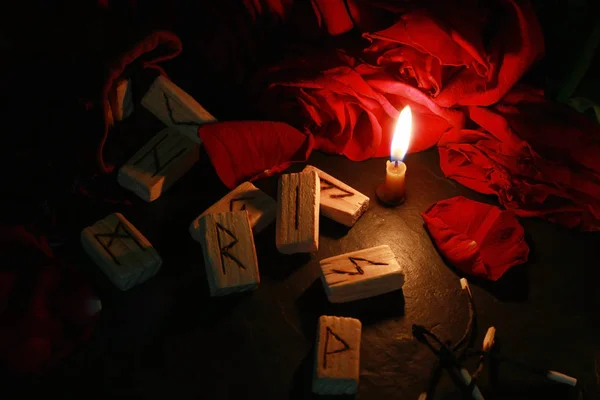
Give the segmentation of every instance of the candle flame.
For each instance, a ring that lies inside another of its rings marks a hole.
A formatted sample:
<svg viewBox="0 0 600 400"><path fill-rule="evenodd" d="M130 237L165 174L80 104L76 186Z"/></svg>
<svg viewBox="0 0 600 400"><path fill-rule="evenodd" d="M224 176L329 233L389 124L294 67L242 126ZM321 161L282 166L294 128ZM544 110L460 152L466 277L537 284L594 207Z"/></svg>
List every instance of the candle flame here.
<svg viewBox="0 0 600 400"><path fill-rule="evenodd" d="M391 157L392 161L402 161L406 154L407 153L410 142L412 130L412 115L410 107L407 105L402 110L399 116L395 129L391 144Z"/></svg>

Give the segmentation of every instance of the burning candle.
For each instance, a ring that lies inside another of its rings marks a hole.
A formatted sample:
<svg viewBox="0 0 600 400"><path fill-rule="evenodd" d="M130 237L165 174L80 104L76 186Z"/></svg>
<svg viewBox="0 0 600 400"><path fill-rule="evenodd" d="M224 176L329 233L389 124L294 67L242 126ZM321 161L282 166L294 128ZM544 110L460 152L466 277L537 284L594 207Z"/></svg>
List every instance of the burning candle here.
<svg viewBox="0 0 600 400"><path fill-rule="evenodd" d="M386 166L386 176L385 183L380 185L376 190L377 195L382 202L389 205L396 205L404 203L405 197L405 177L407 166L402 161L408 150L411 136L412 126L412 117L410 108L407 104L401 112L396 125L391 145L391 160L387 161Z"/></svg>

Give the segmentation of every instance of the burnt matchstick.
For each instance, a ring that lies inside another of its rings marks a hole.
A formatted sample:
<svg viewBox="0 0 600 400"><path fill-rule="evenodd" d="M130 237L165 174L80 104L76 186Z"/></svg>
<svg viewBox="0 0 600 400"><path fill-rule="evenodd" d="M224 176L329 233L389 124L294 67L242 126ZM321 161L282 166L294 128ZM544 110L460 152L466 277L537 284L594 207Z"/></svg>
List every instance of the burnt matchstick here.
<svg viewBox="0 0 600 400"><path fill-rule="evenodd" d="M479 354L480 356L478 366L476 371L473 375L474 380L482 371L484 364L488 364L497 368L497 363L502 362L515 366L534 374L542 376L549 380L575 387L577 384L577 379L556 371L536 367L525 364L519 361L513 360L499 355L494 347L496 339L496 329L492 326L487 331L483 341L482 350ZM495 371L490 371L490 374L495 373Z"/></svg>
<svg viewBox="0 0 600 400"><path fill-rule="evenodd" d="M517 360L502 356L494 352L481 351L473 354L478 354L484 358L488 357L497 362L500 362L508 364L537 375L544 377L549 380L559 383L565 384L573 387L577 386L577 379L557 371L541 368L527 364Z"/></svg>
<svg viewBox="0 0 600 400"><path fill-rule="evenodd" d="M467 370L459 364L454 352L448 347L434 334L422 326L417 325L413 325L413 336L419 341L427 345L440 360L442 366L445 367L451 378L464 392L469 394L474 400L483 400L484 397ZM423 399L423 394L419 397ZM439 347L435 347L434 343Z"/></svg>
<svg viewBox="0 0 600 400"><path fill-rule="evenodd" d="M484 368L484 364L488 366L490 377L495 376L496 362L491 362L490 357L486 357L487 354L491 352L494 347L495 343L495 338L496 330L494 326L489 327L484 338L482 346L482 352L479 358L478 365L476 370L472 376L474 380L480 375Z"/></svg>
<svg viewBox="0 0 600 400"><path fill-rule="evenodd" d="M496 330L493 326L488 329L482 345L482 349L478 351L471 349L476 323L476 315L473 296L467 280L463 278L460 281L462 290L469 296L469 321L462 338L453 346L446 345L434 334L421 325L413 325L413 335L419 341L427 345L438 358L432 370L427 391L420 394L417 400L426 400L434 395L435 387L441 375L442 367L446 369L455 383L462 389L466 396L476 399L484 399L475 383L476 378L480 375L485 366L490 377L490 381L493 385L496 379L498 366L501 362L520 368L530 373L542 376L549 380L578 388L577 379L557 371L532 366L516 360L505 357L499 354L496 344ZM476 371L471 375L460 364L464 359L479 356L479 362ZM580 393L583 393L581 387L579 387Z"/></svg>
<svg viewBox="0 0 600 400"><path fill-rule="evenodd" d="M464 277L460 279L461 288L467 295L468 299L469 319L468 323L462 337L459 340L451 349L454 354L460 350L460 352L457 357L458 361L465 358L468 346L474 337L473 335L476 318L474 300L468 282ZM441 377L442 367L440 360L438 359L431 372L427 391L420 394L419 400L425 400L429 397L433 397L437 383ZM470 376L469 374L469 380L472 380Z"/></svg>

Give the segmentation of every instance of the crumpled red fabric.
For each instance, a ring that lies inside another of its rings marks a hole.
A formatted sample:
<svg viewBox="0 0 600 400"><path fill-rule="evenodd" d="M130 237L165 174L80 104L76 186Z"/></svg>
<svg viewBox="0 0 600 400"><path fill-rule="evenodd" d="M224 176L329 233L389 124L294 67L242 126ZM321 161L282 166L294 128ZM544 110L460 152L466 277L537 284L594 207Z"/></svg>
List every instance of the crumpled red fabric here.
<svg viewBox="0 0 600 400"><path fill-rule="evenodd" d="M546 101L543 96L530 90L517 88L492 107L468 107L469 117L482 128L475 130L455 130L445 135L439 144L440 164L445 175L478 192L496 195L503 206L524 217L541 217L568 227L589 231L600 231L600 127L588 118L560 104Z"/></svg>
<svg viewBox="0 0 600 400"><path fill-rule="evenodd" d="M426 9L419 9L402 15L394 25L381 31L363 34L372 44L364 51L377 55L377 63L393 71L398 80L407 82L429 94L440 107L452 107L458 105L471 105L486 106L497 102L521 78L531 65L544 54L544 42L542 32L533 9L529 3L510 0L499 0L482 3L466 0L459 5L454 2L441 2Z"/></svg>
<svg viewBox="0 0 600 400"><path fill-rule="evenodd" d="M474 201L461 196L436 202L422 214L425 224L438 249L451 264L466 274L494 281L500 279L505 272L511 268L527 261L529 252L529 248L524 237L524 231L512 212L501 210L495 206Z"/></svg>
<svg viewBox="0 0 600 400"><path fill-rule="evenodd" d="M399 114L397 109L382 95L371 88L361 76L351 57L339 52L328 52L321 54L309 54L269 69L267 73L271 79L278 79L278 83L272 83L260 102L267 117L279 117L306 133L314 135L316 148L331 153L343 154L353 160L361 160L386 154L381 151L384 132L390 132L392 123Z"/></svg>
<svg viewBox="0 0 600 400"><path fill-rule="evenodd" d="M94 328L100 307L98 299L85 279L76 270L55 257L45 238L34 234L22 226L0 226L0 365L13 373L26 374L42 372L71 353L75 346L87 338Z"/></svg>
<svg viewBox="0 0 600 400"><path fill-rule="evenodd" d="M434 6L412 10L396 16L396 22L382 30L362 34L370 43L359 56L336 53L304 55L286 60L268 70L270 80L262 102L268 118L283 120L304 131L311 132L316 136L316 148L328 152L343 154L354 161L389 155L393 126L398 110L408 103L414 111L414 129L410 151L415 152L434 146L447 130L464 126L465 114L455 107L466 105L488 106L498 101L542 54L544 49L541 29L530 5L509 0L496 0L481 6L470 0L464 0L461 6L436 1ZM368 2L359 2L363 8L358 11L366 12ZM353 20L359 19L360 15L354 15Z"/></svg>
<svg viewBox="0 0 600 400"><path fill-rule="evenodd" d="M479 192L498 195L501 204L522 216L539 216L566 226L589 230L599 230L598 185L599 166L592 155L597 149L598 127L573 111L545 100L532 89L512 89L531 65L544 54L543 34L529 2L498 0L483 3L465 0L460 8L456 3L436 2L431 6L407 10L406 3L398 10L385 3L386 10L399 11L394 22L382 30L362 33L370 44L360 53L339 50L328 55L301 55L269 68L269 84L263 96L268 118L284 120L304 131L314 134L316 148L327 152L343 154L354 161L388 155L397 110L409 103L413 111L413 135L409 152L420 151L439 144L442 169L446 175ZM352 21L359 21L366 2L359 2L362 9L353 8ZM349 21L342 19L334 31L345 31ZM325 22L334 26L331 12Z"/></svg>
<svg viewBox="0 0 600 400"><path fill-rule="evenodd" d="M522 215L535 215L572 227L596 231L598 218L595 176L599 170L594 163L568 162L555 154L547 155L538 139L545 137L534 122L516 128L518 111L499 112L499 104L510 103L511 90L531 65L545 53L542 32L530 2L514 0L405 1L383 0L312 0L308 2L289 0L231 0L207 5L164 0L156 15L164 14L171 21L164 25L179 34L186 43L190 71L208 88L203 93L215 93L213 98L224 98L223 109L235 109L223 92L249 100L254 109L247 115L261 116L266 120L286 122L305 134L313 136L315 149L344 155L353 160L388 156L397 110L409 103L413 111L413 136L409 152L420 151L439 144L443 168L449 176L479 191L497 194L502 204ZM261 175L258 166L241 152L234 173L230 163L214 162L219 175L228 175L227 184L242 178ZM535 154L535 167L546 166L545 175L532 181L533 172L524 175L513 163L527 164L528 151ZM572 127L583 138L593 134L589 127L580 126L576 112L560 113L565 122L559 126ZM580 140L568 148L569 157L574 160L588 159ZM175 37L166 37L163 55L170 58L180 51ZM455 149L470 146L471 159L459 165ZM527 118L536 113L520 102L512 105ZM503 156L491 156L492 150L482 146L494 144L503 148ZM499 113L511 125L510 134L496 122ZM256 142L263 143L269 135L253 130ZM143 14L154 8L137 2L136 9ZM553 186L548 176L561 173L559 184ZM269 170L282 170L290 161L280 157L280 166ZM490 141L476 140L473 135L494 136ZM553 109L553 105L536 102L536 108ZM282 153L295 154L293 141ZM490 171L491 159L496 165L494 173L484 174ZM585 170L583 176L576 174L582 164ZM211 149L207 147L212 160L217 160ZM530 145L533 150L524 150L523 143ZM129 53L133 62L136 51Z"/></svg>
<svg viewBox="0 0 600 400"><path fill-rule="evenodd" d="M233 121L202 125L199 130L199 135L214 166L219 177L228 188L232 189L245 181L251 181L283 171L293 163L306 161L313 148L313 137L297 130L291 126L280 122L248 121Z"/></svg>

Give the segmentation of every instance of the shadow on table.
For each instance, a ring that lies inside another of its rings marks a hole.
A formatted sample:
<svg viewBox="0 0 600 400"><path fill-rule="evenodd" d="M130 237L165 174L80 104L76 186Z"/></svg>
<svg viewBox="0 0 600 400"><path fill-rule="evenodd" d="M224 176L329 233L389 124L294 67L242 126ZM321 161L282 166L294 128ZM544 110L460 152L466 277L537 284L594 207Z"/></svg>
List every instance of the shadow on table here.
<svg viewBox="0 0 600 400"><path fill-rule="evenodd" d="M282 281L288 278L294 271L308 263L311 259L310 254L294 254L288 255L280 253L277 249L275 238L275 223L273 223L255 237L255 244L260 272L261 276L269 277L278 281Z"/></svg>
<svg viewBox="0 0 600 400"><path fill-rule="evenodd" d="M363 325L369 325L384 320L403 316L405 303L402 289L396 291L365 299L344 303L335 304L329 302L323 289L321 281L318 279L297 299L296 303L302 323L305 335L309 338L314 338L316 332L319 316L326 315L356 318L360 320Z"/></svg>
<svg viewBox="0 0 600 400"><path fill-rule="evenodd" d="M348 234L351 228L334 221L328 218L321 216L319 220L319 234L322 236L333 239L340 239Z"/></svg>
<svg viewBox="0 0 600 400"><path fill-rule="evenodd" d="M210 297L208 286L205 276L185 283L181 285L174 292L174 297L173 306L163 324L168 334L177 334L187 332L200 327L212 326L221 320L229 318L238 305L254 295L253 291L237 293L233 293L225 296Z"/></svg>
<svg viewBox="0 0 600 400"><path fill-rule="evenodd" d="M589 400L594 399L597 397L586 396L580 397L578 389L567 385L548 382L550 383L538 383L534 384L520 383L499 384L496 388L493 389L482 387L481 388L485 398L492 398L496 400L528 400L533 399L556 400ZM452 393L440 394L436 398L442 400L454 400L464 398L457 392Z"/></svg>
<svg viewBox="0 0 600 400"><path fill-rule="evenodd" d="M315 400L352 400L357 397L354 395L345 395L329 396L319 395L312 393L312 386L314 367L315 348L313 346L304 358L296 370L292 383L291 382L290 400L314 399Z"/></svg>
<svg viewBox="0 0 600 400"><path fill-rule="evenodd" d="M499 280L494 282L487 280L472 277L468 277L469 281L488 292L499 300L505 302L515 302L519 303L526 302L529 296L530 280L530 272L528 266L529 262L521 265L514 267L506 272Z"/></svg>

